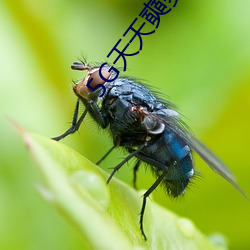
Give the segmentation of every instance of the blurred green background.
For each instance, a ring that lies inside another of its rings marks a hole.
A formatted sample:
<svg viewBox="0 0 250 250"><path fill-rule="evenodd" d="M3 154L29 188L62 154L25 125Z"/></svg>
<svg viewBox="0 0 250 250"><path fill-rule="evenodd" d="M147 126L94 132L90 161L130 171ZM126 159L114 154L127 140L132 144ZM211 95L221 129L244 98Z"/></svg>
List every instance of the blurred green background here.
<svg viewBox="0 0 250 250"><path fill-rule="evenodd" d="M72 81L82 77L82 72L75 72L70 69L71 62L85 54L89 62L106 61L106 56L134 19L143 8L143 1L61 1L57 0L19 1L1 1L0 2L0 167L0 249L81 249L82 237L52 206L42 199L34 187L39 181L39 176L18 134L8 120L8 116L26 129L50 137L59 135L69 127L76 99L72 91ZM237 177L239 184L250 197L249 172L250 106L250 2L246 0L232 1L202 1L187 0L180 1L172 12L161 18L160 26L155 34L143 37L143 49L139 54L127 59L128 70L125 74L143 79L168 96L179 108L194 133L228 164ZM230 243L230 249L250 249L250 202L245 199L229 184L209 169L201 160L196 157L196 167L203 177L196 179L184 197L175 201L169 198L160 187L152 197L158 202L182 216L190 218L206 235L217 231L227 236ZM106 132L97 129L96 125L88 117L79 132L62 141L95 162L110 148L112 142ZM142 168L139 173L138 187L146 189L154 180L149 170ZM125 156L122 151L117 150L101 166L106 169L114 166ZM132 183L132 163L119 170L117 177L130 184Z"/></svg>

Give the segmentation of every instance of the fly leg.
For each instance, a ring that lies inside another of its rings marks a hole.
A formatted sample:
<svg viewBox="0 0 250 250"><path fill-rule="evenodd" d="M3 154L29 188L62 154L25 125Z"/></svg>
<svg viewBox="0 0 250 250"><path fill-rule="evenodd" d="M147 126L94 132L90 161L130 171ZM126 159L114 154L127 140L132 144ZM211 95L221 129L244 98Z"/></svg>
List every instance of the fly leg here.
<svg viewBox="0 0 250 250"><path fill-rule="evenodd" d="M137 150L135 150L128 155L125 159L114 168L107 181L107 185L108 184L116 172L127 162L133 157L148 144L146 143L144 143L144 144L140 146Z"/></svg>
<svg viewBox="0 0 250 250"><path fill-rule="evenodd" d="M106 116L100 109L96 102L95 102L92 100L91 99L88 103L89 108L88 109L89 112L92 117L103 129L107 127L108 124Z"/></svg>
<svg viewBox="0 0 250 250"><path fill-rule="evenodd" d="M78 99L76 103L71 127L64 133L61 135L57 137L51 138L54 140L58 141L62 139L70 134L75 133L79 128L87 113L88 112L89 112L101 127L104 128L107 126L107 122L105 118L106 118L104 114L102 113L97 104L93 101L89 101L87 105L86 104L86 108L84 111L81 115L79 119L80 120L76 120L78 119L79 108L80 100Z"/></svg>
<svg viewBox="0 0 250 250"><path fill-rule="evenodd" d="M143 228L143 219L146 205L146 201L147 197L151 194L162 181L166 174L166 172L163 172L163 174L161 174L149 189L144 193L143 197L143 201L141 210L140 215L140 229L142 234L144 238L144 240L147 240L147 238Z"/></svg>
<svg viewBox="0 0 250 250"><path fill-rule="evenodd" d="M75 132L78 130L82 122L88 111L88 105L80 117L78 121L77 122L78 117L79 107L79 98L76 103L71 127L64 133L62 135L52 138L54 140L58 141Z"/></svg>
<svg viewBox="0 0 250 250"><path fill-rule="evenodd" d="M133 186L136 190L137 189L136 186L137 172L140 166L141 162L140 160L137 160L135 165L133 169Z"/></svg>
<svg viewBox="0 0 250 250"><path fill-rule="evenodd" d="M111 150L110 148L109 151L95 164L98 165L111 153L116 146L114 146L116 145L112 146Z"/></svg>

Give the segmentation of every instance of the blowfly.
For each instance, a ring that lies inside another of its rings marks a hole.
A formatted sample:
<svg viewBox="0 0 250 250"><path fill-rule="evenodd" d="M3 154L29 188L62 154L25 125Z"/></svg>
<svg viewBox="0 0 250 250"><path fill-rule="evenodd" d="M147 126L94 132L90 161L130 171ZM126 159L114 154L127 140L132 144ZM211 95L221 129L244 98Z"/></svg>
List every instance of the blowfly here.
<svg viewBox="0 0 250 250"><path fill-rule="evenodd" d="M100 65L90 66L86 63L82 62L74 62L71 68L77 70L87 70L86 76L74 85L73 90L78 98L76 104L71 127L63 134L52 139L57 141L78 130L87 113L89 113L96 123L103 129L108 128L113 138L113 146L101 160L103 160L115 147L124 147L129 154L113 170L107 181L108 184L116 172L127 162L132 158L137 158L134 168L134 185L136 178L136 172L142 163L146 163L151 169L156 177L156 180L143 195L143 200L140 215L140 229L145 240L146 240L146 235L143 228L143 219L147 198L155 189L161 183L170 196L175 197L183 194L189 184L195 173L194 164L192 157L192 151L194 151L216 172L228 181L239 191L244 195L242 191L235 181L235 177L222 161L215 156L208 148L191 134L182 120L174 105L167 101L160 98L145 85L132 79L126 77L122 78L118 78L113 81L105 82L99 75ZM108 79L112 79L112 72L110 73L111 66L107 65L102 70L102 74ZM80 101L85 107L84 111L79 117L79 109ZM104 88L97 88L97 85L104 85Z"/></svg>

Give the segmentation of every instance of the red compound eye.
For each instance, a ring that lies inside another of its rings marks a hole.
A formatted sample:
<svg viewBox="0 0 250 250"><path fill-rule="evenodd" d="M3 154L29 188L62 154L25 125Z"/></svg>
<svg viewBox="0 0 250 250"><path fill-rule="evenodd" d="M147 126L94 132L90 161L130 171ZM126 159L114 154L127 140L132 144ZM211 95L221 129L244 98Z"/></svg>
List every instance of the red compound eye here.
<svg viewBox="0 0 250 250"><path fill-rule="evenodd" d="M96 88L94 87L100 84L104 84L106 82L100 77L99 72L99 67L97 70L92 73L90 72L89 76L90 76L88 80L88 86L91 86L92 88ZM109 78L111 74L110 73L107 69L102 69L101 72L102 76L107 79ZM93 79L90 83L90 81L93 77Z"/></svg>

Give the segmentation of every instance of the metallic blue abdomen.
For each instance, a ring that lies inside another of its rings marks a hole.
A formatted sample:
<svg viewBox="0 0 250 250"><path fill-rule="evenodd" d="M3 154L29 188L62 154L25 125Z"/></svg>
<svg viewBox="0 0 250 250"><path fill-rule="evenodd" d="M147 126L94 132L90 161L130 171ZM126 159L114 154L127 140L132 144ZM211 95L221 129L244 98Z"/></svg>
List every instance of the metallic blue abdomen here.
<svg viewBox="0 0 250 250"><path fill-rule="evenodd" d="M141 150L137 157L152 166L153 171L155 175L160 176L164 172L166 172L166 175L162 183L166 189L169 194L175 197L183 193L189 183L190 179L194 174L192 157L190 147L177 136L174 132L169 129L165 129L163 133L157 136L153 143Z"/></svg>

